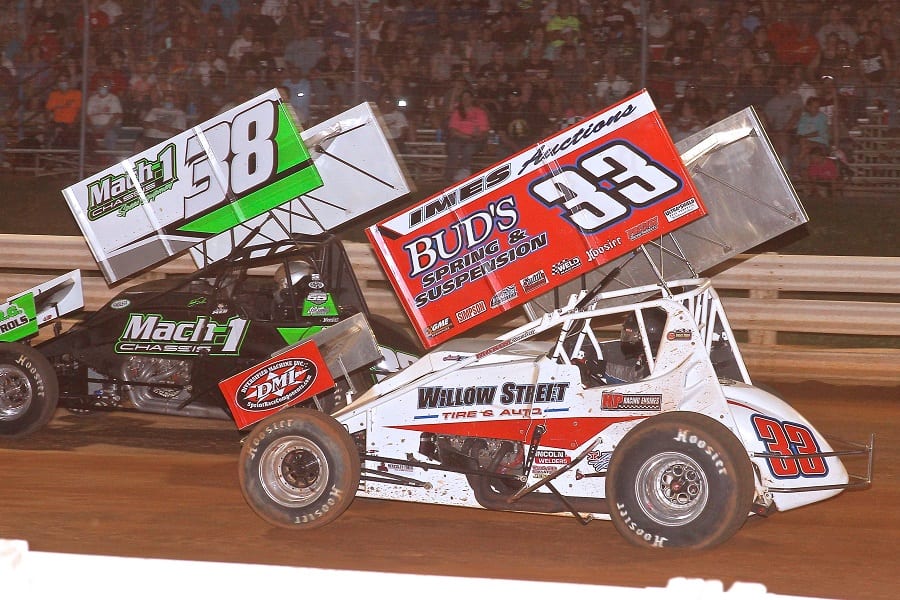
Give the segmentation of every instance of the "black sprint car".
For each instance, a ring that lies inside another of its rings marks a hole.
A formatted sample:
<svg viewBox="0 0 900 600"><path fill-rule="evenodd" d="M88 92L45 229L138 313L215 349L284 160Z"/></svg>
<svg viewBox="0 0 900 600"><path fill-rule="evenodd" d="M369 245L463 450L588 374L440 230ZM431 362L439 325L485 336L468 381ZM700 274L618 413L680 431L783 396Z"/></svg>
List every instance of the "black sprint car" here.
<svg viewBox="0 0 900 600"><path fill-rule="evenodd" d="M336 388L307 401L328 414L373 384L380 371L397 371L422 353L420 345L393 321L370 312L340 238L328 235L306 236L237 249L230 257L183 277L155 280L130 287L65 332L33 347L20 343L0 343L0 435L21 436L38 429L50 419L57 404L76 411L122 408L146 412L212 418L231 418L217 383L266 359L274 353L352 315L364 313L385 359L380 363L345 375L335 374Z"/></svg>

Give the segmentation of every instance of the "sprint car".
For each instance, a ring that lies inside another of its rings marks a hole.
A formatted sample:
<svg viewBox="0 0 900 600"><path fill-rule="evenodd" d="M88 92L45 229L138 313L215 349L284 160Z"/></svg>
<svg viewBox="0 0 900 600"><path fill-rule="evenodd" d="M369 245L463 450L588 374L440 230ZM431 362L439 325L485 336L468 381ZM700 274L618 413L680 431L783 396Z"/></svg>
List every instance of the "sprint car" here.
<svg viewBox="0 0 900 600"><path fill-rule="evenodd" d="M781 398L752 385L719 298L708 279L685 279L604 292L575 294L566 305L487 343L477 339L453 339L372 388L332 415L300 408L284 410L258 423L247 437L241 452L239 474L244 497L256 513L274 525L299 529L320 527L336 519L357 496L499 510L574 516L583 524L595 519L610 520L628 541L648 547L707 548L728 540L750 516L792 509L831 497L846 489L866 486L871 479L873 439L862 445L828 440ZM862 474L849 475L841 458L868 461Z"/></svg>
<svg viewBox="0 0 900 600"><path fill-rule="evenodd" d="M285 346L299 342L353 315L364 314L379 342L383 360L348 371L328 392L305 400L328 413L371 385L380 372L394 371L421 353L418 344L393 322L370 312L340 239L328 235L296 236L289 240L242 247L227 259L180 278L154 280L128 288L66 331L32 347L19 342L0 343L0 436L20 436L34 431L48 422L58 404L80 413L108 408L184 416L231 419L231 411L216 383L263 360Z"/></svg>

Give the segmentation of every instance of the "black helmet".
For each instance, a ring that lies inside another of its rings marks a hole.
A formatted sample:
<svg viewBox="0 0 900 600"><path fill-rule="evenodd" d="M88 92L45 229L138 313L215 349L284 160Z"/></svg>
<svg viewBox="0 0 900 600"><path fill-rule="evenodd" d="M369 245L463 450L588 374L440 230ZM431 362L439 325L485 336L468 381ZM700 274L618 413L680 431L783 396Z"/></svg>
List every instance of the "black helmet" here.
<svg viewBox="0 0 900 600"><path fill-rule="evenodd" d="M639 356L643 353L643 345L640 330L635 312L630 312L623 322L620 337L620 344L622 352L625 356L633 358ZM653 307L642 311L645 329L646 330L651 351L655 354L661 341L667 318L667 314L662 308Z"/></svg>

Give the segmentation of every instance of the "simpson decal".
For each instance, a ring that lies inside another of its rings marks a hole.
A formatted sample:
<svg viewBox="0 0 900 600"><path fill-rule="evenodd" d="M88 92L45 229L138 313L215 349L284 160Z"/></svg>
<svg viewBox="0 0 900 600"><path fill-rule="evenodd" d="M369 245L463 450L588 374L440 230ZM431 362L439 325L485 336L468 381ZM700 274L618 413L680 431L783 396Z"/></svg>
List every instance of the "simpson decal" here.
<svg viewBox="0 0 900 600"><path fill-rule="evenodd" d="M639 245L704 215L704 207L647 93L639 93L367 229L367 234L422 342L429 348L635 249ZM454 329L435 327L449 315L460 316ZM486 311L471 310L483 300Z"/></svg>

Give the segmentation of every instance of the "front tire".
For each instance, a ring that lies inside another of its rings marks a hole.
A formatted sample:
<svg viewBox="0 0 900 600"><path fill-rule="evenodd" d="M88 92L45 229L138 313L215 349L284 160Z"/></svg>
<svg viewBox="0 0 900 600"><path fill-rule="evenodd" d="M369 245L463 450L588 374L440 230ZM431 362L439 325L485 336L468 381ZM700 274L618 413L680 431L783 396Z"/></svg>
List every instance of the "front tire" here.
<svg viewBox="0 0 900 600"><path fill-rule="evenodd" d="M40 352L30 346L19 343L0 343L0 436L11 437L21 437L38 430L51 420L58 403L58 380L51 364Z"/></svg>
<svg viewBox="0 0 900 600"><path fill-rule="evenodd" d="M613 453L606 479L606 488L612 520L618 531L630 542L643 547L676 547L694 549L708 548L724 542L739 530L749 514L754 494L754 480L752 468L747 452L734 434L723 425L699 413L674 412L652 417L637 425L623 437Z"/></svg>
<svg viewBox="0 0 900 600"><path fill-rule="evenodd" d="M353 500L359 484L361 467L357 447L344 427L333 418L321 412L307 409L289 409L271 416L256 425L244 443L239 459L239 477L241 489L248 504L261 518L276 526L297 529L314 529L325 525L334 520L349 507Z"/></svg>

